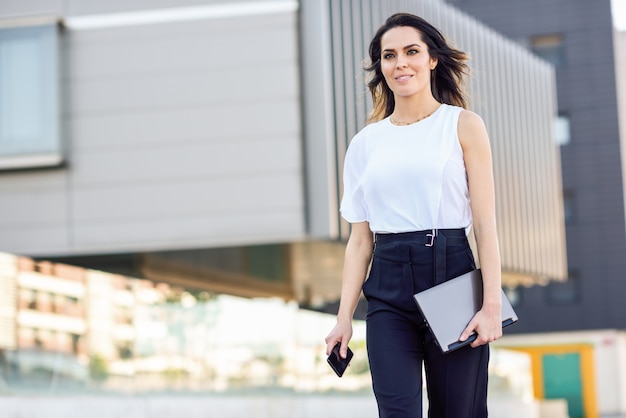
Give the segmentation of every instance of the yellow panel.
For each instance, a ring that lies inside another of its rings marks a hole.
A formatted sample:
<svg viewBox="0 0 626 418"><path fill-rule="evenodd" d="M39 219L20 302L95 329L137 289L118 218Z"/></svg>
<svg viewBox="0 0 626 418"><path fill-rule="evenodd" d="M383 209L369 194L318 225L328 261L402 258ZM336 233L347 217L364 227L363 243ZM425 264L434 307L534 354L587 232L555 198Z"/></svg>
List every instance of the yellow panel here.
<svg viewBox="0 0 626 418"><path fill-rule="evenodd" d="M582 380L583 400L583 405L585 413L585 418L599 418L597 405L596 384L595 377L594 350L593 346L589 344L566 344L562 345L531 346L523 347L505 347L508 349L525 352L530 355L532 367L534 394L537 399L545 399L544 389L542 361L542 356L550 354L556 354L577 353L580 355Z"/></svg>
<svg viewBox="0 0 626 418"><path fill-rule="evenodd" d="M599 417L597 405L596 392L595 369L593 353L593 347L589 346L582 346L580 351L581 355L581 368L583 388L583 398L585 414L586 418L597 418Z"/></svg>

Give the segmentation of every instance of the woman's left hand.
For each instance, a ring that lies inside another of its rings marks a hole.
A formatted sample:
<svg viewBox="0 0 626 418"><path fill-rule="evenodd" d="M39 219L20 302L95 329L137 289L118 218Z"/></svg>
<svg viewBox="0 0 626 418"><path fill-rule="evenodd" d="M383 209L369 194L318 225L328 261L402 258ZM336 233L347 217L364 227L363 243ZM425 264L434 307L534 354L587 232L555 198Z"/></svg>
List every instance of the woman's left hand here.
<svg viewBox="0 0 626 418"><path fill-rule="evenodd" d="M471 347L475 348L486 343L491 343L502 336L501 306L484 306L481 310L477 312L461 335L460 340L463 341L467 340L472 333L477 332L477 338L471 343Z"/></svg>

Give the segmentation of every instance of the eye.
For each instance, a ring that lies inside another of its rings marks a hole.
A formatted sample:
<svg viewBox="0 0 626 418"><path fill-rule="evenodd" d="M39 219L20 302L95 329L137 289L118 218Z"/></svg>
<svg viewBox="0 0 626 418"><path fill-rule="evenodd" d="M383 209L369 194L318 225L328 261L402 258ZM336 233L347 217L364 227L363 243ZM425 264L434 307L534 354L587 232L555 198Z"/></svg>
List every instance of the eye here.
<svg viewBox="0 0 626 418"><path fill-rule="evenodd" d="M384 54L383 54L382 58L386 60L391 59L395 56L393 53L386 53Z"/></svg>
<svg viewBox="0 0 626 418"><path fill-rule="evenodd" d="M418 53L420 52L416 49L411 49L407 51L407 55L413 55Z"/></svg>

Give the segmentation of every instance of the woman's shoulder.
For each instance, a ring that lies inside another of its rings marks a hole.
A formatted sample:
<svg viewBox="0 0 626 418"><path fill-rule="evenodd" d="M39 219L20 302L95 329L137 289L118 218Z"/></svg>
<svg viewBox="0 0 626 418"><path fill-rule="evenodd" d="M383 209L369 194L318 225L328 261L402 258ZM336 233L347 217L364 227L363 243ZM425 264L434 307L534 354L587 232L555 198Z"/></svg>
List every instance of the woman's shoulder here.
<svg viewBox="0 0 626 418"><path fill-rule="evenodd" d="M464 149L472 143L487 141L488 143L488 137L485 124L481 116L476 113L469 110L464 109L459 113L458 128L457 126L458 137Z"/></svg>
<svg viewBox="0 0 626 418"><path fill-rule="evenodd" d="M452 104L442 103L441 106L442 113L445 113L449 115L459 116L465 112L472 112L460 106L454 105Z"/></svg>
<svg viewBox="0 0 626 418"><path fill-rule="evenodd" d="M383 130L387 129L390 125L389 121L389 117L386 117L386 118L376 121L371 122L367 124L362 128L360 132L364 132L368 134L382 130Z"/></svg>
<svg viewBox="0 0 626 418"><path fill-rule="evenodd" d="M369 138L376 138L378 134L387 129L389 124L387 118L379 121L369 123L360 129L352 138L351 143L363 143L368 142Z"/></svg>
<svg viewBox="0 0 626 418"><path fill-rule="evenodd" d="M483 130L485 127L484 122L481 116L474 112L466 109L460 108L459 115L459 119L458 123L459 133L466 131Z"/></svg>

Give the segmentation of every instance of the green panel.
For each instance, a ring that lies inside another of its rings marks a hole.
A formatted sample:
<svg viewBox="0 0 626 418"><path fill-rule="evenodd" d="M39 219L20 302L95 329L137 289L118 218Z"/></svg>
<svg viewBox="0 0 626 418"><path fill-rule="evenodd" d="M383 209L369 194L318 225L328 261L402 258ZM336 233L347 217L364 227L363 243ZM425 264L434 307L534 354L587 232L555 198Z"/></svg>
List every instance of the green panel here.
<svg viewBox="0 0 626 418"><path fill-rule="evenodd" d="M568 413L571 418L584 418L583 399L583 395L579 353L570 353L566 354L545 354L542 359L544 382L544 394L546 399L566 399L568 404Z"/></svg>

